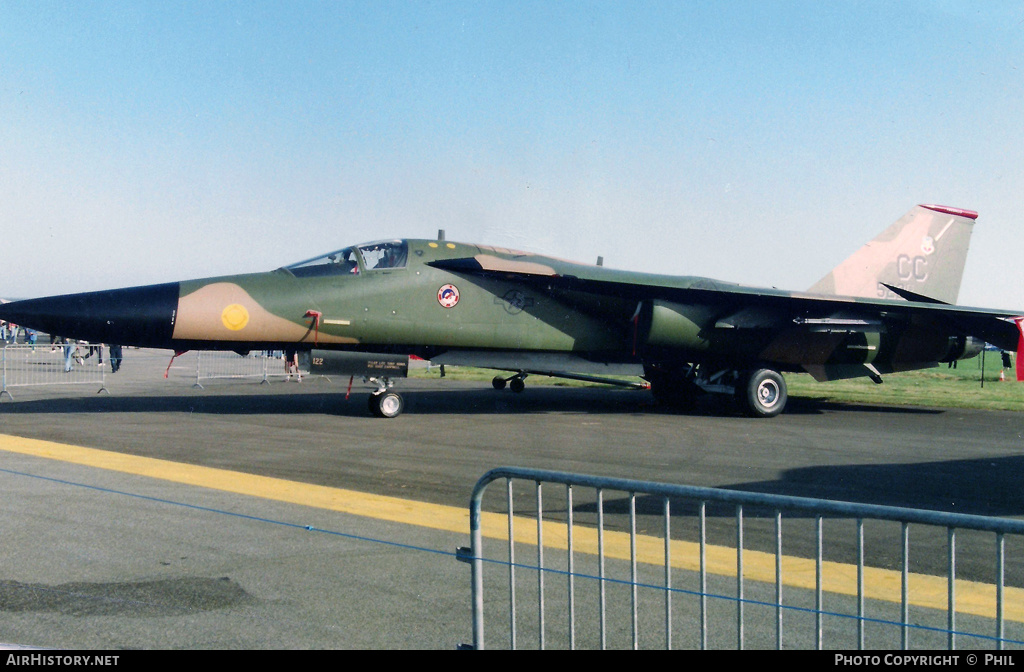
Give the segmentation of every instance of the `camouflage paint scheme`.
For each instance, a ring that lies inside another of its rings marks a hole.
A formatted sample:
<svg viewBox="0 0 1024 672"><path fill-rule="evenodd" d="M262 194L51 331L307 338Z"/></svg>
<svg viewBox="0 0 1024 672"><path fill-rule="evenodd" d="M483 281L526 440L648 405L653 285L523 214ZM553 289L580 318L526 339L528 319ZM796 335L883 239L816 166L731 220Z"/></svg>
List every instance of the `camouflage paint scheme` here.
<svg viewBox="0 0 1024 672"><path fill-rule="evenodd" d="M811 287L809 292L876 298L900 298L884 284L912 291L951 305L957 300L971 235L977 212L939 206L917 206L884 232ZM865 269L876 267L877 273L864 273Z"/></svg>
<svg viewBox="0 0 1024 672"><path fill-rule="evenodd" d="M938 206L918 206L804 293L749 287L702 278L621 271L505 249L435 240L394 240L357 246L275 271L23 301L0 306L0 318L52 333L98 342L165 348L234 350L295 349L315 355L340 350L379 354L400 354L518 371L519 382L531 371L558 374L601 372L608 364L628 365L649 380L658 399L685 404L704 391L735 393L753 415L767 417L781 412L786 400L782 371L807 371L820 380L882 374L926 367L977 354L986 341L1006 350L1018 350L1024 337L1015 312L954 306L976 212Z"/></svg>

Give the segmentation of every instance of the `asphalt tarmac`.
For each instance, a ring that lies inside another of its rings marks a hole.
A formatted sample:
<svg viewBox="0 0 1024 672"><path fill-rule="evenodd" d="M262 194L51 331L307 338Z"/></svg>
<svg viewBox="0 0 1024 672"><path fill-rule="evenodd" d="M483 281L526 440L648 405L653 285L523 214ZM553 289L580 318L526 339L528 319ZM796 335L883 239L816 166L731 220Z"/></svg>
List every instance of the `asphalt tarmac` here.
<svg viewBox="0 0 1024 672"><path fill-rule="evenodd" d="M784 415L768 421L708 410L687 414L659 410L647 391L529 385L523 394L492 390L489 383L416 378L398 383L407 403L405 413L392 421L369 417L366 386L357 383L346 401L347 380L205 380L197 388L194 365L182 357L163 378L169 355L129 349L121 372L106 375L103 393L92 382L58 387L13 387L0 405L0 434L318 486L399 499L415 507L434 505L465 511L474 484L489 468L511 466L1005 517L1024 516L1019 486L1024 452L1024 413L881 407L792 400ZM0 585L0 642L28 646L75 648L451 648L471 638L469 567L454 560L455 547L468 545L468 532L444 530L282 501L48 457L0 450L0 501L6 512L0 532L7 550ZM991 559L964 554L957 571L983 579ZM1006 574L1009 585L1024 586L1021 557L1010 554ZM940 571L942 552L925 544L923 571ZM708 534L728 541L731 520L723 514ZM840 540L825 551L841 556L849 551L849 540ZM754 521L749 544L766 543Z"/></svg>

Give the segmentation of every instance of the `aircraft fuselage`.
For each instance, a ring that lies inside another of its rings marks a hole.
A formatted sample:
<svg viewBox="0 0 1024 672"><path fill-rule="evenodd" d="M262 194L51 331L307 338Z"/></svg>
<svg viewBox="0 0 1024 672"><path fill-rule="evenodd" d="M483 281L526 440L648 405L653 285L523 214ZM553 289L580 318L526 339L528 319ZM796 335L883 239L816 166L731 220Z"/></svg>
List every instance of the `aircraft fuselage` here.
<svg viewBox="0 0 1024 672"><path fill-rule="evenodd" d="M529 353L555 368L551 373L579 371L579 363L629 363L663 383L685 375L709 389L713 369L733 370L732 384L738 389L747 383L743 371L809 371L819 379L861 376L925 367L978 353L983 338L995 343L1016 343L1017 328L998 319L1009 313L903 300L831 296L746 287L704 278L629 272L497 248L429 240L392 240L356 246L270 272L228 276L16 302L2 306L2 318L53 334L96 342L172 349L342 351L435 357L451 353L471 353L480 366L510 367L509 353Z"/></svg>

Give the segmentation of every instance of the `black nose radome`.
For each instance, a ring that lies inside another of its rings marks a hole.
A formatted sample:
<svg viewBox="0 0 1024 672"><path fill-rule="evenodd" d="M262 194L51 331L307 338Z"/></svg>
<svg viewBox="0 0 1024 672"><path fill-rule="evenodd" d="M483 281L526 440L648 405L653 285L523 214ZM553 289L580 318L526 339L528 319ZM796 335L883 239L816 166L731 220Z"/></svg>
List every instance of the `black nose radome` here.
<svg viewBox="0 0 1024 672"><path fill-rule="evenodd" d="M50 334L99 343L114 343L147 347L170 347L171 338L179 293L178 282L140 287L39 298L13 302L0 306L0 319Z"/></svg>

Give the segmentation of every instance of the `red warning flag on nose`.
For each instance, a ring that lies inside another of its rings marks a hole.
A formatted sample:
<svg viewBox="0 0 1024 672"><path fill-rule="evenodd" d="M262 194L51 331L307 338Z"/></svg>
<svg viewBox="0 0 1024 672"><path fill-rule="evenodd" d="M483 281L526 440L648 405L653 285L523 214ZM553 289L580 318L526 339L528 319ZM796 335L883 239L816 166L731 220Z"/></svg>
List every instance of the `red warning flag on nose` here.
<svg viewBox="0 0 1024 672"><path fill-rule="evenodd" d="M304 318L310 318L314 320L311 327L315 329L315 345L318 345L318 337L319 327L322 317L322 312L310 309L305 313Z"/></svg>

